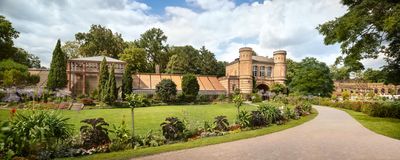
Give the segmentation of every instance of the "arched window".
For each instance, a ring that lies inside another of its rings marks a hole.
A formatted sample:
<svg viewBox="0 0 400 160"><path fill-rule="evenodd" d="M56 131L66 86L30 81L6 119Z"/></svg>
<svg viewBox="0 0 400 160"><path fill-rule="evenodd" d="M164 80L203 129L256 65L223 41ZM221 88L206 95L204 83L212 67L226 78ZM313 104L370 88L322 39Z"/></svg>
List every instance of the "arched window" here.
<svg viewBox="0 0 400 160"><path fill-rule="evenodd" d="M381 90L382 95L383 94L385 94L385 89L383 87Z"/></svg>
<svg viewBox="0 0 400 160"><path fill-rule="evenodd" d="M258 67L257 66L253 66L253 76L256 77L257 77Z"/></svg>
<svg viewBox="0 0 400 160"><path fill-rule="evenodd" d="M272 77L272 67L268 66L267 69L267 77Z"/></svg>

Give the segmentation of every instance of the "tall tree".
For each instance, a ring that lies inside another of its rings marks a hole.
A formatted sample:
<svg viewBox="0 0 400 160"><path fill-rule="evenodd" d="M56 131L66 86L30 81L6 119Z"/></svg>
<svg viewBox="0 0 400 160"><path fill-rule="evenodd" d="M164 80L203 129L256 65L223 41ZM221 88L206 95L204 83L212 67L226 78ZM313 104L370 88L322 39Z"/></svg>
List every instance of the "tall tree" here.
<svg viewBox="0 0 400 160"><path fill-rule="evenodd" d="M217 61L215 58L215 57L214 53L213 53L208 50L203 46L202 46L199 51L200 53L200 61L199 65L200 65L201 74L206 75L216 75L217 73L216 71L218 66L217 65L218 62Z"/></svg>
<svg viewBox="0 0 400 160"><path fill-rule="evenodd" d="M14 39L18 38L19 34L12 26L12 23L7 20L4 16L0 15L0 60L11 58L12 58L14 54L17 50L14 46L13 39Z"/></svg>
<svg viewBox="0 0 400 160"><path fill-rule="evenodd" d="M172 47L170 51L171 55L172 53L173 55L168 63L166 72L171 73L176 73L183 74L190 73L199 74L201 73L201 69L200 64L201 64L200 59L200 55L198 50L191 46L187 45L187 46Z"/></svg>
<svg viewBox="0 0 400 160"><path fill-rule="evenodd" d="M344 60L344 64L350 67L350 71L361 70L363 67L359 60L366 58L377 58L380 53L384 54L388 63L384 68L387 71L394 74L387 74L387 79L392 79L391 83L400 84L400 79L398 75L400 72L400 67L398 67L400 62L400 1L394 0L342 0L342 3L348 7L348 12L342 16L318 26L317 28L321 34L325 36L324 40L325 44L330 45L337 43L340 43L342 52L345 55Z"/></svg>
<svg viewBox="0 0 400 160"><path fill-rule="evenodd" d="M362 74L362 79L368 82L377 83L381 83L385 82L385 76L386 76L384 72L380 70L375 70L371 68L369 68L365 70Z"/></svg>
<svg viewBox="0 0 400 160"><path fill-rule="evenodd" d="M133 81L132 76L132 66L128 64L130 64L129 62L125 69L122 79L121 94L122 92L121 97L124 101L127 94L128 95L132 93L132 86L133 88L132 81Z"/></svg>
<svg viewBox="0 0 400 160"><path fill-rule="evenodd" d="M226 65L229 63L225 61L218 61L217 63L216 72L215 70L217 77L220 77L225 76L226 72L225 74L226 70Z"/></svg>
<svg viewBox="0 0 400 160"><path fill-rule="evenodd" d="M199 90L199 86L196 75L190 74L185 74L182 78L182 85L181 83L182 92L185 97L189 102L193 102L196 98L198 94Z"/></svg>
<svg viewBox="0 0 400 160"><path fill-rule="evenodd" d="M105 56L100 64L99 80L98 85L98 99L101 101L105 100L103 98L103 93L105 89L106 91L106 88L107 82L109 78L108 77L109 75L107 62Z"/></svg>
<svg viewBox="0 0 400 160"><path fill-rule="evenodd" d="M332 79L335 80L341 81L342 80L348 80L350 79L350 75L349 68L345 66L341 67L337 67L336 65L332 65L330 68L330 70L332 74Z"/></svg>
<svg viewBox="0 0 400 160"><path fill-rule="evenodd" d="M163 31L161 29L157 28L151 28L151 29L142 34L141 35L140 39L134 41L135 45L139 48L143 48L146 51L147 55L148 61L150 64L150 71L154 72L155 70L155 66L158 65L160 66L160 71L163 72L165 71L168 61L170 56L168 52L168 46L165 44L167 40L167 36L165 36Z"/></svg>
<svg viewBox="0 0 400 160"><path fill-rule="evenodd" d="M108 92L107 92L109 99L106 99L106 101L110 104L114 102L118 97L118 92L116 84L115 72L114 65L112 65L107 84L107 88Z"/></svg>
<svg viewBox="0 0 400 160"><path fill-rule="evenodd" d="M286 61L287 67L286 81L285 82L286 86L289 86L295 74L296 70L299 66L298 62L293 61L293 60L288 58Z"/></svg>
<svg viewBox="0 0 400 160"><path fill-rule="evenodd" d="M69 41L65 42L65 44L61 47L64 53L67 55L68 59L75 58L77 58L81 56L81 54L79 52L80 45L78 41L74 40L75 41Z"/></svg>
<svg viewBox="0 0 400 160"><path fill-rule="evenodd" d="M120 59L126 62L132 67L133 71L138 72L151 72L151 70L149 70L149 67L147 61L147 55L146 51L142 48L138 48L132 45L129 45L128 47L124 49L123 54L121 54L119 55Z"/></svg>
<svg viewBox="0 0 400 160"><path fill-rule="evenodd" d="M67 64L66 55L62 52L61 48L61 44L60 40L58 40L54 50L50 67L50 70L48 76L47 84L47 88L54 90L56 89L60 89L65 87L67 83L67 75L66 70Z"/></svg>
<svg viewBox="0 0 400 160"><path fill-rule="evenodd" d="M288 87L293 91L305 95L326 96L330 96L334 88L332 77L329 68L325 63L317 61L317 59L307 57L300 62L298 67L295 70L294 75Z"/></svg>
<svg viewBox="0 0 400 160"><path fill-rule="evenodd" d="M75 39L79 42L77 43L81 44L79 48L79 54L84 57L91 56L96 56L100 55L107 56L115 58L118 58L118 54L122 53L125 46L124 40L122 39L121 34L117 33L114 33L109 29L100 25L92 25L88 33L79 33L75 34Z"/></svg>

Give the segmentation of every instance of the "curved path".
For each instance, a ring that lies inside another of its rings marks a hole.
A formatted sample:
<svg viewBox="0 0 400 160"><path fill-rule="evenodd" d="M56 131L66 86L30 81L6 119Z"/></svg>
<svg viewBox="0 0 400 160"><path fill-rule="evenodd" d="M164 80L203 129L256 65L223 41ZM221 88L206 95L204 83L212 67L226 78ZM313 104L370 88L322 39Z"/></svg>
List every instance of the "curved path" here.
<svg viewBox="0 0 400 160"><path fill-rule="evenodd" d="M134 159L149 159L198 160L209 160L213 159L232 160L237 159L250 160L257 159L261 160L268 159L303 159L305 160L314 159L393 159L400 160L400 141L377 134L365 128L348 114L343 111L327 107L313 106L318 110L319 114L316 118L302 125L279 132L253 138L213 145L183 150L164 153Z"/></svg>

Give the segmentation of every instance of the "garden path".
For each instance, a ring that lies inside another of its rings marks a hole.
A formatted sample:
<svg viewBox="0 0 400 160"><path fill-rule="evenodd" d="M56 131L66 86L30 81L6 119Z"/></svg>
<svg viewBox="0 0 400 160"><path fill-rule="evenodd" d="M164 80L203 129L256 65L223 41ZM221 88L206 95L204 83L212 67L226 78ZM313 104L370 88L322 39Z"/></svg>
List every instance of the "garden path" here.
<svg viewBox="0 0 400 160"><path fill-rule="evenodd" d="M318 110L319 114L316 118L302 125L279 132L257 137L225 143L195 148L169 152L144 157L134 158L146 160L154 159L195 160L209 160L214 159L229 160L244 159L242 160L265 159L358 159L400 159L400 141L377 134L365 128L348 114L346 112L332 108L319 106L313 106Z"/></svg>

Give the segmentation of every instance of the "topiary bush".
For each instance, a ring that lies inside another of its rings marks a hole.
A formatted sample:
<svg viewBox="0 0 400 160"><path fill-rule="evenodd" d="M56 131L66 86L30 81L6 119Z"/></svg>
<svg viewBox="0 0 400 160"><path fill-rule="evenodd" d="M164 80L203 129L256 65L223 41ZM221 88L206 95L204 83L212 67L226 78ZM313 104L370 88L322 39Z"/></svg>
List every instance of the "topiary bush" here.
<svg viewBox="0 0 400 160"><path fill-rule="evenodd" d="M156 96L161 100L166 103L174 101L177 94L176 84L170 79L162 79L159 84L156 85Z"/></svg>
<svg viewBox="0 0 400 160"><path fill-rule="evenodd" d="M192 102L192 101L196 100L197 95L198 95L199 90L199 86L196 75L191 74L185 74L182 78L182 83L181 88L182 86L182 92L185 96L188 102Z"/></svg>

